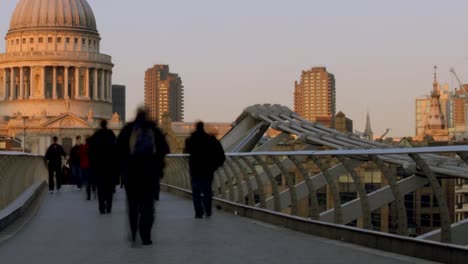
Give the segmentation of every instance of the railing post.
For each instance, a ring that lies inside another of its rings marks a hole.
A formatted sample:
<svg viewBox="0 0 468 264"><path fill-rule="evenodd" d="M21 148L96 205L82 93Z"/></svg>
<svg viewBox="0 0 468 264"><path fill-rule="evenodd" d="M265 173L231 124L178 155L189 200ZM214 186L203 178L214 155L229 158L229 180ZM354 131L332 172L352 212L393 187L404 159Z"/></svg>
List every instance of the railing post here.
<svg viewBox="0 0 468 264"><path fill-rule="evenodd" d="M451 243L451 232L450 215L446 200L445 201L443 191L439 182L435 175L428 165L426 161L418 154L411 154L409 155L423 171L429 181L435 196L438 202L440 212L441 222L441 242L447 243Z"/></svg>
<svg viewBox="0 0 468 264"><path fill-rule="evenodd" d="M237 167L240 171L244 177L243 177L247 187L247 192L248 202L247 204L252 206L255 205L255 198L252 186L250 180L249 176L249 172L245 166L241 164L240 158L238 157L233 157L232 160Z"/></svg>
<svg viewBox="0 0 468 264"><path fill-rule="evenodd" d="M254 156L254 158L263 169L267 176L271 186L273 195L274 209L275 211L279 212L281 211L280 194L278 188L278 187L271 171L268 165L262 158L258 156Z"/></svg>
<svg viewBox="0 0 468 264"><path fill-rule="evenodd" d="M388 182L392 191L395 201L398 213L398 234L406 236L408 235L408 227L406 207L404 202L404 198L397 183L396 174L392 173L382 160L376 155L369 155L370 159L376 164Z"/></svg>
<svg viewBox="0 0 468 264"><path fill-rule="evenodd" d="M328 167L324 164L322 160L315 156L311 156L312 159L324 176L330 188L330 191L333 197L334 207L335 211L334 212L334 223L338 224L342 224L342 217L341 200L339 191L339 187L337 183L337 180L333 178L328 171Z"/></svg>
<svg viewBox="0 0 468 264"><path fill-rule="evenodd" d="M266 208L266 199L265 194L264 185L260 176L258 172L252 162L250 158L246 157L242 157L243 162L244 162L253 174L255 178L257 186L257 188L256 189L259 195L260 203L260 207L262 208Z"/></svg>
<svg viewBox="0 0 468 264"><path fill-rule="evenodd" d="M309 194L309 208L308 206L310 218L314 220L318 220L319 218L319 206L316 189L312 181L311 180L307 171L303 164L299 161L297 157L292 155L287 156L293 163L295 165L299 172L302 176L306 184L307 189Z"/></svg>
<svg viewBox="0 0 468 264"><path fill-rule="evenodd" d="M350 160L342 156L337 157L341 164L345 167L352 178L356 187L359 197L361 203L363 219L363 227L366 229L372 229L371 212L368 197L360 177L357 173L355 169L353 169L351 163L350 165Z"/></svg>
<svg viewBox="0 0 468 264"><path fill-rule="evenodd" d="M229 171L231 172L232 178L236 180L237 195L237 197L236 201L245 204L245 198L246 196L244 191L242 187L242 179L239 174L241 174L235 170L235 166L233 162L231 157L227 157L226 160L225 164L226 164Z"/></svg>
<svg viewBox="0 0 468 264"><path fill-rule="evenodd" d="M294 185L294 180L290 174L289 174L287 169L283 164L280 159L276 156L269 156L269 157L278 167L281 171L283 176L285 177L288 188L290 193L291 205L291 214L294 215L298 215L298 204L297 193Z"/></svg>

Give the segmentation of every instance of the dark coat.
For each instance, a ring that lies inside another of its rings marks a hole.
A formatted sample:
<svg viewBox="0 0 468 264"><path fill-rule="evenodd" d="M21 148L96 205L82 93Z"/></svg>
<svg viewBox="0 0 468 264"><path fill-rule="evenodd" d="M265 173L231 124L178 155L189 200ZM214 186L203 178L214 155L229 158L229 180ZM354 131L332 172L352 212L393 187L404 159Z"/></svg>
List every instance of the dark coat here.
<svg viewBox="0 0 468 264"><path fill-rule="evenodd" d="M102 183L112 183L117 184L118 172L116 168L117 157L116 152L116 137L112 130L106 129L99 129L90 139L88 152L90 165L96 180Z"/></svg>
<svg viewBox="0 0 468 264"><path fill-rule="evenodd" d="M185 150L190 155L189 160L190 173L193 180L212 180L214 171L223 164L225 160L225 156L223 148L218 140L213 136L208 134L204 131L194 131L186 141Z"/></svg>
<svg viewBox="0 0 468 264"><path fill-rule="evenodd" d="M48 162L48 165L51 167L58 168L56 167L60 168L62 164L62 157L66 156L65 152L62 146L58 144L54 143L49 146L49 147L46 152L45 158Z"/></svg>
<svg viewBox="0 0 468 264"><path fill-rule="evenodd" d="M159 178L163 177L164 161L165 156L169 153L169 147L164 135L157 127L155 123L147 120L138 120L138 119L126 125L121 131L117 140L117 149L119 157L119 164L123 176L123 180L127 187L132 186L141 190L147 189L153 191L154 191L154 186L159 182ZM130 138L133 130L136 126L150 129L153 131L156 148L156 153L148 156L135 156L130 154Z"/></svg>

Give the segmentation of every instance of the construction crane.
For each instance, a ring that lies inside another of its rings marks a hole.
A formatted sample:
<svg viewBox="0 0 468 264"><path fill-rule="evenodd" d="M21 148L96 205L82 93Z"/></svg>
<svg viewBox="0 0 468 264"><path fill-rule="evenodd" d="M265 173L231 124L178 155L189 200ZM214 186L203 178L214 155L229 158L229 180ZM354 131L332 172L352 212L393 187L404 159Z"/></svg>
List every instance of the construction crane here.
<svg viewBox="0 0 468 264"><path fill-rule="evenodd" d="M465 129L464 133L463 138L468 138L468 93L465 89L458 75L453 67L450 68L450 74L451 72L459 84L459 88L464 94L464 102L465 100L464 107L464 113Z"/></svg>

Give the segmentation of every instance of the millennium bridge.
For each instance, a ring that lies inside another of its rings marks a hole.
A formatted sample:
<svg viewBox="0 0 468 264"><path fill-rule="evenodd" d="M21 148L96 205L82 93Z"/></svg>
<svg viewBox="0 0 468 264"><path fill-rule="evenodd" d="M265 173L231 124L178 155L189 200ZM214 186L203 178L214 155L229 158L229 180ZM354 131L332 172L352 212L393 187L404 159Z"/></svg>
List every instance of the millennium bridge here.
<svg viewBox="0 0 468 264"><path fill-rule="evenodd" d="M362 263L366 261L377 263L466 263L468 259L468 220L454 221L452 196L447 195L447 182L468 180L468 146L421 147L417 148L398 147L363 139L355 135L342 133L319 124L305 120L286 107L278 105L256 105L246 108L233 124L233 128L220 140L228 156L225 164L216 171L213 186L216 211L211 219L193 219L187 154L172 154L167 157L161 200L156 204L156 219L153 231L154 246L132 248L127 240L128 232L126 218L125 195L121 189L116 192L114 209L111 215L98 215L96 206L83 198L83 194L71 188L67 188L53 195L46 195L47 169L43 157L22 153L0 152L0 259L2 263L226 263ZM440 228L421 234L414 233L413 194L423 189L430 189L439 218ZM369 171L378 172L380 182L369 184ZM270 129L276 130L274 135L265 140L265 133Z"/></svg>

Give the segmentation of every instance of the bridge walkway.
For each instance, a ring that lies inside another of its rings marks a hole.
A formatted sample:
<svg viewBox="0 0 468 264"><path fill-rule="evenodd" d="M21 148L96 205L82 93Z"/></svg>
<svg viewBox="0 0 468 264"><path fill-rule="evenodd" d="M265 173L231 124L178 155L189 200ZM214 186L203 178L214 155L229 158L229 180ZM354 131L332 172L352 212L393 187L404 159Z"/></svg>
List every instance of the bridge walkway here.
<svg viewBox="0 0 468 264"><path fill-rule="evenodd" d="M126 217L125 194L120 188L115 195L113 212L109 215L99 215L96 201L85 201L83 192L77 191L70 187L54 194L47 194L36 216L14 236L0 245L0 263L29 264L34 263L57 264L67 263L71 264L98 263L104 264L135 263L227 263L266 263L270 264L281 263L380 263L430 263L426 261L319 238L261 223L216 210L212 219L194 219L191 201L164 193L156 206L156 223L153 229L153 246L131 247L128 241L128 231Z"/></svg>

